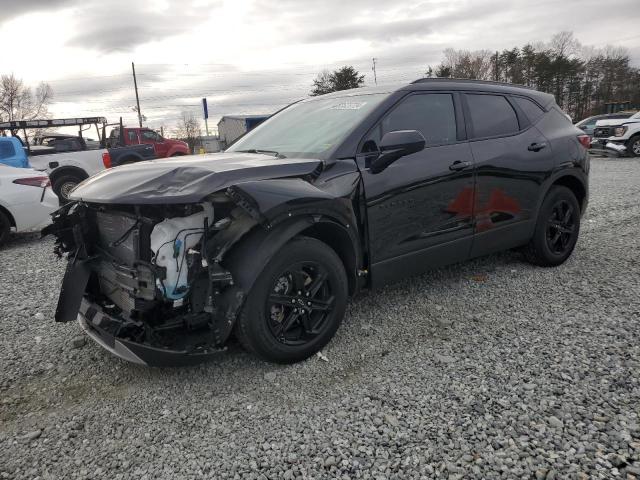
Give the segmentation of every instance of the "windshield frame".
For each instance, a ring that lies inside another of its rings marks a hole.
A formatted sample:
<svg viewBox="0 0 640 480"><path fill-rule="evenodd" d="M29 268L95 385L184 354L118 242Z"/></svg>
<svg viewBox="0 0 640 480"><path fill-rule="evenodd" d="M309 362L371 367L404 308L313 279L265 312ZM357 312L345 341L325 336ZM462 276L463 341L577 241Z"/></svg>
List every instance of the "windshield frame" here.
<svg viewBox="0 0 640 480"><path fill-rule="evenodd" d="M239 146L239 150L235 150L241 140L246 138L249 134L263 128L267 128L270 121L296 105L318 102L325 100L331 100L350 99L359 97L376 96L381 96L379 102L366 114L352 125L344 134L341 139L336 142L334 146L314 156L299 157L294 155L286 155L290 158L313 158L329 162L336 160L344 157L340 154L346 144L353 143L353 136L357 136L356 144L364 133L357 133L361 131L366 131L369 127L363 128L371 123L373 117L374 121L380 117L382 111L386 110L390 102L395 103L394 97L396 92L391 89L380 89L360 91L354 89L342 92L335 92L331 94L308 98L294 102L279 110L254 129L246 133L234 141L224 152L239 152L247 149ZM266 145L262 148L257 150L269 149ZM291 152L278 152L281 154L286 154ZM353 154L348 157L355 157L355 150ZM268 155L273 156L270 152Z"/></svg>

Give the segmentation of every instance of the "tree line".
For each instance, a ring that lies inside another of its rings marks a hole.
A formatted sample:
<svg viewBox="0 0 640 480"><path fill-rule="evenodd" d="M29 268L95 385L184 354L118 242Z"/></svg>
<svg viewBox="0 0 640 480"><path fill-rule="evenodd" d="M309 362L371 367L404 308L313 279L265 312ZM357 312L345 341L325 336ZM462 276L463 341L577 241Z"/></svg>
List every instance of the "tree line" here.
<svg viewBox="0 0 640 480"><path fill-rule="evenodd" d="M607 104L628 102L630 108L640 109L640 69L632 66L628 51L623 48L609 46L598 48L584 46L569 32L562 32L552 37L549 43L540 42L495 52L480 49L475 51L450 49L444 50L442 62L434 68L429 67L424 76L431 77L489 80L524 85L554 95L558 104L576 121L594 114L605 113ZM356 88L364 85L364 77L350 65L332 72L322 71L313 82L312 96L350 88Z"/></svg>
<svg viewBox="0 0 640 480"><path fill-rule="evenodd" d="M608 46L601 48L585 47L569 32L560 32L547 43L530 44L496 52L485 50L472 51L448 49L444 51L444 60L434 69L427 70L427 76L489 80L525 85L554 95L558 104L576 121L588 116L605 112L606 104L629 102L630 107L640 107L640 69L632 66L628 51L624 48Z"/></svg>

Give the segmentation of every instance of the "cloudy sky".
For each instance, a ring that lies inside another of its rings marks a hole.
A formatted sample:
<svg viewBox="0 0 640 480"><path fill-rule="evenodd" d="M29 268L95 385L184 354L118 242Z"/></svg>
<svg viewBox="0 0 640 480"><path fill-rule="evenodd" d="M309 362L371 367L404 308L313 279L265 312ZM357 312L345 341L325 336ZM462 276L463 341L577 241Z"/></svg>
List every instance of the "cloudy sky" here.
<svg viewBox="0 0 640 480"><path fill-rule="evenodd" d="M372 84L371 58L376 57L378 82L408 81L420 77L429 65L437 65L445 47L495 50L548 40L553 34L565 30L573 31L577 39L587 45L602 46L610 44L628 47L633 63L640 66L640 0L413 0L325 0L319 1L285 0L0 0L0 37L4 40L0 73L13 73L32 86L46 80L54 90L55 102L50 109L54 117L102 115L115 122L120 115L129 125L136 122L131 62L136 62L142 110L150 127L173 129L183 111L200 112L200 98L208 98L212 126L222 114L272 112L281 106L307 95L317 71L350 64L366 75L366 83Z"/></svg>

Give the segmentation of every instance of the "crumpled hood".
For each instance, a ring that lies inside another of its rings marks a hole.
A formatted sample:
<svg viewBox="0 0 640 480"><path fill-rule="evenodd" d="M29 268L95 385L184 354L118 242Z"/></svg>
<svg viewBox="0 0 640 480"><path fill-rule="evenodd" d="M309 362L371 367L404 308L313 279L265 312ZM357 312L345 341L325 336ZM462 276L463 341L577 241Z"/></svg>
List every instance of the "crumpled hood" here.
<svg viewBox="0 0 640 480"><path fill-rule="evenodd" d="M74 189L70 196L71 200L81 200L94 203L117 204L169 204L198 202L207 195L236 184L251 181L309 175L320 169L323 161L312 159L283 159L261 154L233 153L218 153L216 154L185 156L141 162L106 170L84 181Z"/></svg>

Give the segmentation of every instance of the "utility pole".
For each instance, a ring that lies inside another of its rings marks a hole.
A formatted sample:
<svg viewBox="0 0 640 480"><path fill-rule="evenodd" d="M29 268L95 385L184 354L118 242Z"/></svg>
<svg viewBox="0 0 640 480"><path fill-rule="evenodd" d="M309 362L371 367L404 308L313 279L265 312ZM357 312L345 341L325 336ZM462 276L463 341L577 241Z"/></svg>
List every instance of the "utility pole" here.
<svg viewBox="0 0 640 480"><path fill-rule="evenodd" d="M496 51L495 58L495 81L499 81L499 53L500 52Z"/></svg>
<svg viewBox="0 0 640 480"><path fill-rule="evenodd" d="M132 68L134 84L136 99L137 107L137 111L139 123L139 127L142 128L142 115L140 109L139 95L138 92L137 82L134 62L132 62Z"/></svg>
<svg viewBox="0 0 640 480"><path fill-rule="evenodd" d="M374 81L376 86L377 84L376 65L377 58L372 58L372 68L374 76Z"/></svg>

